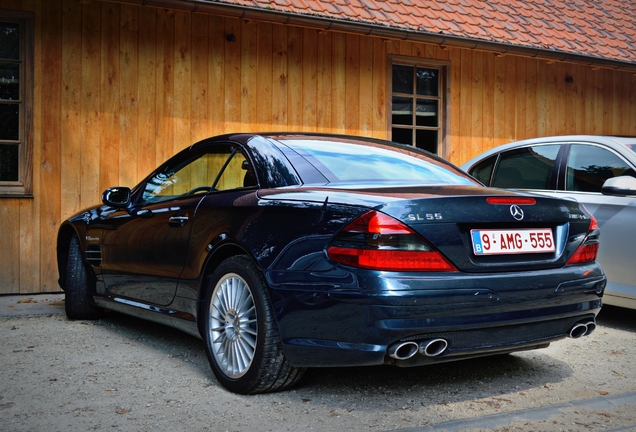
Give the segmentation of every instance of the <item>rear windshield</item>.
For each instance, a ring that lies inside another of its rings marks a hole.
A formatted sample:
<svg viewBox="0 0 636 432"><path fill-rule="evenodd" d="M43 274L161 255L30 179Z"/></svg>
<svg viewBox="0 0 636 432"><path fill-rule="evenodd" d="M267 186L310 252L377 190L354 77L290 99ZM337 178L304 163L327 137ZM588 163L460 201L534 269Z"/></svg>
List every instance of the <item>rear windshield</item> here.
<svg viewBox="0 0 636 432"><path fill-rule="evenodd" d="M634 152L636 152L636 142L634 143L624 143L623 146L630 150Z"/></svg>
<svg viewBox="0 0 636 432"><path fill-rule="evenodd" d="M341 141L301 140L280 140L285 144L296 151L319 170L331 183L384 183L413 185L418 184L471 185L478 184L463 172L442 161L423 153L403 147L393 147L374 142L368 143L358 143L345 140Z"/></svg>

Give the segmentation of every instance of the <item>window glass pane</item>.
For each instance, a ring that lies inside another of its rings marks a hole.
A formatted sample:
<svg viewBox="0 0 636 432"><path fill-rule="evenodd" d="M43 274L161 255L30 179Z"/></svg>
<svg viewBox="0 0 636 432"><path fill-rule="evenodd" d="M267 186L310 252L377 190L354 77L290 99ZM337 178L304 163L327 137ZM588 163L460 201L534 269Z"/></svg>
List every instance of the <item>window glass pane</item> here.
<svg viewBox="0 0 636 432"><path fill-rule="evenodd" d="M432 153L437 154L438 148L438 132L435 130L416 130L416 146L421 149L426 150Z"/></svg>
<svg viewBox="0 0 636 432"><path fill-rule="evenodd" d="M147 203L153 203L173 199L195 193L207 193L214 183L232 151L231 146L225 146L212 153L205 153L176 166L166 166L151 179L144 187L142 202Z"/></svg>
<svg viewBox="0 0 636 432"><path fill-rule="evenodd" d="M618 176L625 175L635 175L634 171L617 155L605 149L595 146L580 144L582 145L572 145L567 166L567 173L566 188L571 191L600 192L603 184L607 179Z"/></svg>
<svg viewBox="0 0 636 432"><path fill-rule="evenodd" d="M413 66L393 65L392 77L393 83L393 88L392 86L393 93L403 93L412 94L414 89L413 80Z"/></svg>
<svg viewBox="0 0 636 432"><path fill-rule="evenodd" d="M471 169L468 173L486 185L489 185L492 172L494 164L497 158L496 154L495 156L490 157L484 161L481 162Z"/></svg>
<svg viewBox="0 0 636 432"><path fill-rule="evenodd" d="M439 82L438 75L439 71L436 69L428 69L418 68L416 73L417 85L417 95L435 96L439 96L439 88L438 90Z"/></svg>
<svg viewBox="0 0 636 432"><path fill-rule="evenodd" d="M413 98L397 97L393 97L392 102L392 123L402 125L413 125Z"/></svg>
<svg viewBox="0 0 636 432"><path fill-rule="evenodd" d="M413 133L412 129L394 128L392 130L392 141L403 144L413 145Z"/></svg>
<svg viewBox="0 0 636 432"><path fill-rule="evenodd" d="M0 58L19 60L20 35L20 29L18 24L12 23L4 23L0 22Z"/></svg>
<svg viewBox="0 0 636 432"><path fill-rule="evenodd" d="M434 100L421 99L417 99L416 114L416 120L417 126L438 127L438 101Z"/></svg>
<svg viewBox="0 0 636 432"><path fill-rule="evenodd" d="M511 151L502 154L498 163L493 177L492 186L504 188L543 189L551 189L552 170L560 147L559 145L546 145L542 146L529 147Z"/></svg>
<svg viewBox="0 0 636 432"><path fill-rule="evenodd" d="M15 104L0 104L0 139L5 140L19 140L19 105Z"/></svg>
<svg viewBox="0 0 636 432"><path fill-rule="evenodd" d="M15 63L0 63L0 99L11 100L19 100L19 65Z"/></svg>
<svg viewBox="0 0 636 432"><path fill-rule="evenodd" d="M309 162L320 169L321 173L332 182L357 182L378 181L405 184L458 184L465 185L474 184L473 180L467 175L440 162L435 159L407 149L401 149L397 151L392 147L386 148L380 144L372 146L362 145L340 141L302 141L301 146Z"/></svg>
<svg viewBox="0 0 636 432"><path fill-rule="evenodd" d="M18 181L19 177L18 175L19 147L18 145L0 145L0 181Z"/></svg>
<svg viewBox="0 0 636 432"><path fill-rule="evenodd" d="M235 154L225 168L221 176L215 186L215 190L226 190L233 189L255 185L255 178L250 166L243 154L239 152Z"/></svg>

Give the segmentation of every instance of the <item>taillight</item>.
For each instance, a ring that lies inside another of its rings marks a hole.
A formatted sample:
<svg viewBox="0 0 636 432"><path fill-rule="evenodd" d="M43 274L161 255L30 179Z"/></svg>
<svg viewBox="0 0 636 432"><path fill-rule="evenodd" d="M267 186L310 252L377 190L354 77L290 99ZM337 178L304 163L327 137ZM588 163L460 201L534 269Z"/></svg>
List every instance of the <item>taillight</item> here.
<svg viewBox="0 0 636 432"><path fill-rule="evenodd" d="M327 249L327 255L334 261L351 266L376 270L399 271L443 272L457 271L455 267L421 237L407 226L401 222L385 214L375 211L369 211L350 223L332 242Z"/></svg>
<svg viewBox="0 0 636 432"><path fill-rule="evenodd" d="M581 264L596 261L599 246L598 240L599 236L599 227L597 221L591 213L590 213L582 206L584 211L590 216L590 225L585 238L568 261L566 265Z"/></svg>

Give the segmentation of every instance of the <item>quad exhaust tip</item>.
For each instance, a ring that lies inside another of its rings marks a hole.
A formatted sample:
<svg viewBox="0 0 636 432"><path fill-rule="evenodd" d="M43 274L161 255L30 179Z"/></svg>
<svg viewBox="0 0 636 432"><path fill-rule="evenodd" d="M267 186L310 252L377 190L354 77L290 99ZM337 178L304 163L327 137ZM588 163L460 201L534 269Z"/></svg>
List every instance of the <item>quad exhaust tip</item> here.
<svg viewBox="0 0 636 432"><path fill-rule="evenodd" d="M419 343L412 341L402 342L391 345L388 349L388 355L392 358L398 360L407 360L418 354L429 357L433 357L438 356L445 352L448 346L448 342L444 339L431 339Z"/></svg>
<svg viewBox="0 0 636 432"><path fill-rule="evenodd" d="M407 342L397 343L389 347L388 351L388 355L392 358L399 360L406 360L416 355L419 349L419 346L416 342L411 341Z"/></svg>
<svg viewBox="0 0 636 432"><path fill-rule="evenodd" d="M430 357L434 357L440 355L446 350L448 346L448 342L444 339L434 339L432 340L424 341L419 344L419 350L420 354Z"/></svg>
<svg viewBox="0 0 636 432"><path fill-rule="evenodd" d="M584 336L591 334L596 328L596 324L593 320L588 322L581 322L577 323L573 326L569 332L568 336L575 339Z"/></svg>

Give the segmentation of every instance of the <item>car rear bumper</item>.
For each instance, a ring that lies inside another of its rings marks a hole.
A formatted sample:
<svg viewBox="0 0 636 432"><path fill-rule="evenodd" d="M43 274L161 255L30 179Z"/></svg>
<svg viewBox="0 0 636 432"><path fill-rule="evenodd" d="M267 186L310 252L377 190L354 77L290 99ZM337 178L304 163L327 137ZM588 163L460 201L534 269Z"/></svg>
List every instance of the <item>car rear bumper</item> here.
<svg viewBox="0 0 636 432"><path fill-rule="evenodd" d="M309 283L316 273L310 274L280 272L268 275L274 307L278 318L280 335L287 358L294 366L341 366L389 364L408 366L448 361L471 357L545 347L550 343L567 337L575 326L587 326L593 330L595 316L600 310L606 279L599 266L595 264L582 267L497 275L471 275L460 273L437 275L381 273L377 272L337 272L340 283L323 284L329 277L321 276L322 283ZM435 347L445 347L441 352L430 355L420 348L416 354L404 359L402 354L433 341L439 341ZM399 344L408 344L398 355L393 352ZM581 336L589 332L580 327L574 336Z"/></svg>

